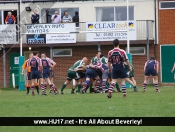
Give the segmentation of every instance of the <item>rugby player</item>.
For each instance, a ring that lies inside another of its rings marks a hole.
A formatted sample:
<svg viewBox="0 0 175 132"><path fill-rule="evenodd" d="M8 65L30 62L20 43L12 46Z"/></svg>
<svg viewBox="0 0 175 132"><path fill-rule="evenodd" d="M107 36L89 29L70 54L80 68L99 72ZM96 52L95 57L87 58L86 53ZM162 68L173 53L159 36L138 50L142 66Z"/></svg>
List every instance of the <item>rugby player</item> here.
<svg viewBox="0 0 175 132"><path fill-rule="evenodd" d="M53 60L46 56L46 53L44 53L46 57L47 61L48 59L52 65L52 67L50 67L50 81L53 85L55 88L55 85L53 81L53 79L55 75L55 70L56 62L53 61ZM50 88L50 92L51 94L53 89L51 88ZM45 85L46 88L47 86L47 84L43 84Z"/></svg>
<svg viewBox="0 0 175 132"><path fill-rule="evenodd" d="M47 59L45 54L41 54L41 59L43 70L42 74L43 72L43 79L47 81L45 82L48 83L50 87L51 90L54 91L55 94L59 93L58 92L54 85L52 84L49 77L50 77L50 68L54 67L53 66L49 59ZM43 91L41 92L46 93L46 89L47 85L47 84L44 85L44 89L41 90Z"/></svg>
<svg viewBox="0 0 175 132"><path fill-rule="evenodd" d="M31 87L32 91L32 95L35 95L34 92L35 85L36 81L36 79L38 79L40 83L41 89L44 89L43 79L41 75L42 69L42 63L40 58L38 57L39 53L35 51L33 52L33 56L30 60L29 58L28 65L29 66L31 67L31 79L32 83ZM42 95L46 95L46 93L44 92L42 92Z"/></svg>
<svg viewBox="0 0 175 132"><path fill-rule="evenodd" d="M94 65L92 64L90 64L86 71L85 75L86 81L83 85L82 91L83 95L86 91L86 89L89 85L90 87L91 81L91 79L96 80L96 84L95 85L96 91L99 91L100 83L100 78L96 71L95 72Z"/></svg>
<svg viewBox="0 0 175 132"><path fill-rule="evenodd" d="M110 98L112 97L112 91L115 85L119 78L121 81L123 97L126 97L126 86L125 82L126 76L126 71L123 65L124 62L126 62L130 69L131 72L132 70L130 66L130 62L129 64L128 58L125 51L119 48L119 41L120 40L116 39L113 41L114 49L110 50L108 53L108 72L111 72L112 78L112 80L109 88L107 97ZM112 73L111 70L111 63L113 68L112 69Z"/></svg>
<svg viewBox="0 0 175 132"><path fill-rule="evenodd" d="M100 59L101 57L100 62L102 62L104 64L108 64L108 58L106 58L102 53L100 56ZM109 83L110 83L112 79L111 78L111 73L108 73L108 78L106 82L107 90L109 87ZM116 81L116 86L117 92L121 92L120 88L117 82Z"/></svg>
<svg viewBox="0 0 175 132"><path fill-rule="evenodd" d="M77 81L78 85L78 89L81 89L81 86L80 77L77 71L76 70L81 67L82 68L85 70L86 70L86 65L88 61L89 60L85 57L81 60L79 60L74 63L69 69L67 75L67 79L63 85L62 86L61 90L61 94L64 94L63 91L66 86L73 80L71 79L75 79ZM75 87L73 88L72 89L71 93L74 93Z"/></svg>
<svg viewBox="0 0 175 132"><path fill-rule="evenodd" d="M136 82L134 78L134 69L133 65L130 64L132 69L131 73L128 66L125 62L124 64L126 70L127 76L126 81L130 83L133 87L134 88L133 92L138 92L138 90L136 89L138 89L136 85Z"/></svg>
<svg viewBox="0 0 175 132"><path fill-rule="evenodd" d="M158 76L159 66L159 62L154 58L156 57L151 57L150 60L149 60L145 63L144 70L145 74L144 72L145 77L144 75L143 92L142 90L143 94L146 90L147 83L150 76L151 74L153 76L155 88L156 88L156 92L160 92L158 86Z"/></svg>
<svg viewBox="0 0 175 132"><path fill-rule="evenodd" d="M29 94L31 82L31 67L30 66L28 67L27 68L27 64L30 58L34 57L33 56L33 53L30 53L29 55L29 59L27 59L22 66L22 74L23 76L26 69L27 71L26 70L27 76L27 81L26 85L27 93L25 94Z"/></svg>

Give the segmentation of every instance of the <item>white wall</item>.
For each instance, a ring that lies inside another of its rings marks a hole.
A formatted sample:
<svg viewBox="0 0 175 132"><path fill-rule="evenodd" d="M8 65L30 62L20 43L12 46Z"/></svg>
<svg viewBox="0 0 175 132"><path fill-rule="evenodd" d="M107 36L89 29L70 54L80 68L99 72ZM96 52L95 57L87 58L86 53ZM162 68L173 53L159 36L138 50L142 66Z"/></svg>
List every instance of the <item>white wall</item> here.
<svg viewBox="0 0 175 132"><path fill-rule="evenodd" d="M107 7L122 6L126 6L126 1L122 1L102 2L95 2L90 1L86 2L69 2L61 3L63 2L53 3L40 3L30 4L30 6L33 10L36 6L41 10L44 8L79 8L79 18L81 22L94 21L96 21L96 14L95 7ZM154 2L153 0L149 1L151 0L144 1L142 0L136 1L131 1L129 0L129 4L130 6L134 6L134 16L135 20L154 20ZM32 12L29 12L25 11L25 7L29 4L22 4L22 8L24 11L24 15L27 16ZM30 18L26 18L28 19L29 22L30 20ZM41 16L41 13L40 14Z"/></svg>

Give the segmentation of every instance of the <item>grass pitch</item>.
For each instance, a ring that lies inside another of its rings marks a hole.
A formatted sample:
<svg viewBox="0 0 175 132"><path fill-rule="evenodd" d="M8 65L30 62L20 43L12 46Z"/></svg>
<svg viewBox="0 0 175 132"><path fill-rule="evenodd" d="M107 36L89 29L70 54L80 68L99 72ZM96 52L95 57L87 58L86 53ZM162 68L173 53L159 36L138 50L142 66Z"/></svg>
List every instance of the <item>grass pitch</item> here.
<svg viewBox="0 0 175 132"><path fill-rule="evenodd" d="M175 92L173 87L160 87L160 93L156 93L154 87L147 87L146 93L141 93L142 89L139 87L139 92L135 93L131 91L134 89L127 89L127 97L125 98L122 97L122 93L113 93L113 97L110 99L107 98L107 94L77 94L71 95L70 93L71 89L65 89L64 95L58 95L48 94L48 96L35 95L35 96L30 95L26 95L26 91L11 90L5 89L0 89L0 117L90 117L127 117L170 117L175 116ZM69 131L74 132L113 132L117 131L128 132L175 132L175 127L124 127L126 126L106 127L59 127L56 126L52 127L38 127L34 126L30 127L8 127L4 126L0 128L0 132L48 132L65 132ZM49 92L49 90L46 91Z"/></svg>

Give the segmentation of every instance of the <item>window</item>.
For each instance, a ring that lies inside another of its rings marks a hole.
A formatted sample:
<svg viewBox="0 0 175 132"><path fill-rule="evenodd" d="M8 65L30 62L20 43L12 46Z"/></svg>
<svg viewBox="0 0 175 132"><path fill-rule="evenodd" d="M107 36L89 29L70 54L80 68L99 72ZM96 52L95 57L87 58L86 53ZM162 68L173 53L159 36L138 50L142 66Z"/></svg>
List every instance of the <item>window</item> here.
<svg viewBox="0 0 175 132"><path fill-rule="evenodd" d="M98 7L100 8L96 8L96 21L99 21L97 22L102 21L114 21L114 8L112 7Z"/></svg>
<svg viewBox="0 0 175 132"><path fill-rule="evenodd" d="M64 12L67 11L68 11L69 14L72 18L74 23L75 22L79 22L79 8L52 8L50 9L42 9L41 12L41 17L42 15L41 19L42 23L51 23L51 16L55 13L53 12L58 11L62 18L64 16ZM79 25L80 24L76 24L77 28Z"/></svg>
<svg viewBox="0 0 175 132"><path fill-rule="evenodd" d="M115 13L116 21L127 21L127 7L125 6L123 7L115 7ZM129 8L129 20L134 20L134 8L135 7L131 6Z"/></svg>
<svg viewBox="0 0 175 132"><path fill-rule="evenodd" d="M175 1L160 1L159 5L159 9L175 9Z"/></svg>
<svg viewBox="0 0 175 132"><path fill-rule="evenodd" d="M53 49L53 57L61 57L68 56L72 56L72 49Z"/></svg>
<svg viewBox="0 0 175 132"><path fill-rule="evenodd" d="M130 47L130 53L133 55L145 55L145 47ZM127 52L127 48L126 46L126 50Z"/></svg>
<svg viewBox="0 0 175 132"><path fill-rule="evenodd" d="M0 9L0 24L2 24L2 19L3 21L2 16L2 11Z"/></svg>
<svg viewBox="0 0 175 132"><path fill-rule="evenodd" d="M118 7L97 7L96 10L96 20L97 22L104 21L126 21L127 19L127 7L125 6L122 6ZM134 6L129 6L129 20L134 20Z"/></svg>

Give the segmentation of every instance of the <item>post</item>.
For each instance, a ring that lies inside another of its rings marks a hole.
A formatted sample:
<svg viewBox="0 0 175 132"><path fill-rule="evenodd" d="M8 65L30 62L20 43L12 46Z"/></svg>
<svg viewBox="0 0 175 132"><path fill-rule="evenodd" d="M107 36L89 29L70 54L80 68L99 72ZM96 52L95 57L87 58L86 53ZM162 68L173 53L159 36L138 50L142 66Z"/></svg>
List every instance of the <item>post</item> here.
<svg viewBox="0 0 175 132"><path fill-rule="evenodd" d="M127 1L127 52L129 55L130 51L130 47L129 34L129 9L128 0Z"/></svg>
<svg viewBox="0 0 175 132"><path fill-rule="evenodd" d="M50 45L50 59L53 59L53 47L54 46Z"/></svg>
<svg viewBox="0 0 175 132"><path fill-rule="evenodd" d="M24 76L20 73L22 73L22 66L24 62L24 56L22 54L22 36L23 38L22 31L22 21L20 21L20 49L19 64L19 72L18 70L19 76L19 90L22 91L24 90L25 86ZM20 12L19 17L20 15L20 20L21 20L22 6L22 0L20 0Z"/></svg>
<svg viewBox="0 0 175 132"><path fill-rule="evenodd" d="M102 52L101 51L101 46L99 41L98 43L98 51Z"/></svg>
<svg viewBox="0 0 175 132"><path fill-rule="evenodd" d="M13 88L15 88L15 75L16 74L12 73L12 80Z"/></svg>
<svg viewBox="0 0 175 132"><path fill-rule="evenodd" d="M146 22L146 31L147 37L146 35L147 45L147 59L148 61L150 57L149 52L149 24L147 19Z"/></svg>
<svg viewBox="0 0 175 132"><path fill-rule="evenodd" d="M24 90L25 86L24 74L23 76L22 74L22 66L24 62L24 56L19 56L19 90L22 91Z"/></svg>
<svg viewBox="0 0 175 132"><path fill-rule="evenodd" d="M4 81L4 88L8 87L6 85L6 52L5 54L6 50L5 52L5 46L3 45L2 49L3 47L3 67Z"/></svg>
<svg viewBox="0 0 175 132"><path fill-rule="evenodd" d="M20 21L20 56L22 56L22 21ZM21 20L22 6L22 0L20 0L20 12L19 17L20 15L20 20Z"/></svg>

